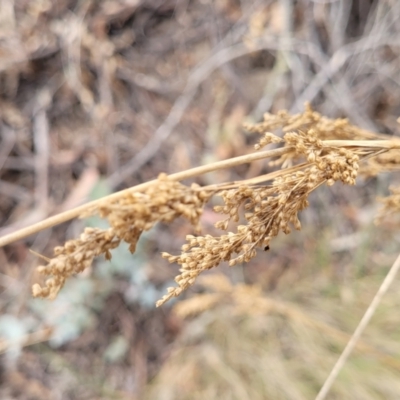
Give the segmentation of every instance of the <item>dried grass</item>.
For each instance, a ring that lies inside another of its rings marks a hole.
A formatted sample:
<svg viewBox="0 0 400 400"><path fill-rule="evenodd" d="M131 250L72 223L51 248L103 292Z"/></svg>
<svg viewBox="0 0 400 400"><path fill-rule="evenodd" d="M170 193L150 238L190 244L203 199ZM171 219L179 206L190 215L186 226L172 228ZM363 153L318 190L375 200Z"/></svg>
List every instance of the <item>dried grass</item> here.
<svg viewBox="0 0 400 400"><path fill-rule="evenodd" d="M116 200L105 201L97 206L87 210L85 216L97 215L108 220L110 228L106 230L95 228L86 228L84 233L78 239L67 241L65 245L54 249L55 257L51 259L47 265L38 267L38 272L51 277L46 280L44 288L37 284L32 287L34 297L44 297L53 299L65 283L66 279L72 275L83 271L91 265L94 258L103 254L107 260L111 259L111 250L118 247L122 240L129 244L129 250L134 253L139 239L142 232L150 230L157 222L170 222L181 216L187 218L194 226L198 225L204 204L209 198L211 194L197 189L196 184L189 188L177 182L170 181L166 175L160 175L157 181L146 190L140 193L126 193Z"/></svg>
<svg viewBox="0 0 400 400"><path fill-rule="evenodd" d="M165 252L161 255L172 263L177 263L181 266L180 273L175 279L178 286L168 288L168 293L156 303L158 307L194 284L201 273L216 267L226 260L230 266L248 262L256 255L259 248L269 249L273 238L281 232L289 234L293 226L297 231L302 228L297 214L307 207L310 193L325 183L330 186L339 181L348 185L355 185L361 162L400 148L399 140L379 140L381 136L352 127L346 120L333 121L320 116L307 105L305 113L291 117L284 110L276 116L265 114L263 123L246 127L251 131L262 134L260 142L255 146L257 151L269 143L283 144L282 153L273 163L282 167L273 177L264 176L243 182L229 182L202 188L194 184L189 188L163 174L143 191L125 191L119 195L113 195L85 208L80 217L97 215L108 220L110 226L109 230L88 229L77 239L55 249L55 257L50 260L47 265L38 267L38 273L50 276L43 287L36 283L32 288L34 297L54 298L62 287L68 277L89 267L96 256L104 254L107 260L111 259L111 250L124 241L130 245L129 249L133 253L142 232L149 230L158 222L170 222L183 215L200 232L199 220L205 205L213 195L221 196L223 204L214 207L215 212L225 215L224 219L214 224L217 229L227 230L230 225L236 224L236 231L219 236L203 235L188 235L179 257ZM284 304L262 298L260 288L243 286L229 292L229 284L221 280L214 282L214 287L222 284L222 290L218 293L200 295L178 307L178 314L185 316L203 312L222 303L226 297L232 296L238 313L269 313L273 311L293 321L321 330L337 339L343 339L344 334ZM324 399L355 346L360 346L369 351L370 347L359 343L360 336L374 313L383 296L380 290L323 386L317 397ZM226 370L215 353L214 367L230 381L241 398L254 398L247 387L235 385L237 379L233 370ZM383 171L389 165L393 164L393 158L386 160L381 159L375 165L375 170ZM385 211L398 207L398 199L393 196L385 202ZM287 393L290 398L301 398L301 389L297 388ZM285 383L291 380L284 372L275 382ZM280 127L284 133L282 138L268 131ZM395 272L388 274L382 287L392 282ZM208 349L207 358L214 353Z"/></svg>
<svg viewBox="0 0 400 400"><path fill-rule="evenodd" d="M1 211L7 226L1 233L29 224L28 229L0 240L2 245L44 228L89 213L86 207L56 217L43 224L31 225L31 221L38 221L53 213L52 204L61 204L71 187L70 168L59 168L50 155L76 148L71 144L79 137L77 154L89 152L101 174L108 175L110 187L115 188L126 182L144 181L155 175L152 171L171 170L164 162L180 154L179 134L190 130L217 105L213 95L201 99L191 111L189 106L203 81L212 81L210 87L216 86L212 72L219 68L230 86L253 99L244 105L245 113L259 100L255 113L257 119L263 110L287 107L298 110L305 100L315 100L320 110L331 115L346 115L361 127L394 133L398 108L399 57L398 36L400 3L385 0L373 2L270 2L219 2L213 12L218 31L211 30L208 2L191 2L186 14L187 2L85 1L24 1L4 0L0 5L0 116L3 132L0 164L5 164L1 185ZM308 108L305 113L295 116L287 112L267 114L262 126L253 125L250 129L262 133L258 149L270 142L285 144L273 157L274 163L284 169L243 182L220 184L198 190L227 196L225 205L235 214L229 196L238 196L253 215L248 221L244 210L239 209L239 226L244 226L250 237L233 250L229 261L239 262L252 256L251 247L264 249L261 238L271 237L274 248L273 225L283 232L297 224L296 200L281 209L292 214L292 221L285 225L278 215L260 213L256 208L280 196L278 182L298 173L313 174L318 179L324 178L319 169L310 169L317 159L322 163L329 152L316 147L309 151L308 133L314 124L319 140L342 140L329 146L337 151L346 165L349 158L340 152L340 147L360 158L358 175L375 176L383 171L395 171L398 167L399 152L376 142L387 138L352 126L345 120L328 120ZM50 263L41 267L51 286L35 287L35 292L52 297L58 292L67 276L87 267L95 255L110 256L109 250L125 238L133 246L142 229L155 222L146 217L138 221L125 210L117 217L129 221L128 232L92 230L60 248ZM281 126L284 133L295 131L300 136L305 135L305 150L292 148L278 136L267 133ZM262 49L272 50L271 64L248 70L231 61L242 56L260 62ZM178 294L198 273L197 269L181 272L188 274L171 293ZM129 190L140 198L158 184L153 182ZM285 195L291 201L300 187L286 182ZM237 238L241 234L235 225L235 215L225 214L230 220L228 228ZM272 224L267 237L259 232L261 217ZM13 145L8 139L17 141L23 151L7 158ZM385 215L396 211L396 199L386 201ZM54 168L59 180L66 183L61 190L53 190ZM14 166L26 169L22 181L15 181ZM224 155L242 148L228 140ZM345 166L336 173L348 172L347 183L351 183L354 173ZM214 305L216 296L203 296L203 304ZM118 207L120 194L104 201ZM208 387L205 397L217 397L219 391ZM156 154L157 158L150 168L140 168ZM199 163L200 151L190 157L193 163ZM243 196L242 189L255 191L255 196ZM304 204L312 190L303 188ZM219 42L205 58L210 43ZM342 141L363 140L353 146ZM260 89L264 88L263 99L258 99L257 94ZM160 204L151 212L158 217ZM135 132L135 138L127 137L127 132ZM58 274L56 265L68 275ZM54 135L63 139L55 144ZM224 219L217 225L225 229ZM158 129L153 126L165 120ZM214 240L222 240L214 232ZM268 194L258 202L264 191ZM14 201L20 202L15 211ZM227 96L233 103L235 96ZM17 140L10 133L17 132ZM94 212L101 212L97 204ZM140 37L146 31L146 40Z"/></svg>
<svg viewBox="0 0 400 400"><path fill-rule="evenodd" d="M154 382L149 383L144 398L178 399L201 399L207 396L231 399L311 399L315 397L340 351L352 337L350 333L354 328L354 315L362 312L369 300L369 295L379 284L376 276L369 276L352 283L348 288L356 296L351 307L346 308L338 295L327 295L323 277L327 270L323 267L314 272L313 292L310 292L309 278L306 272L289 283L286 291L265 295L259 286L239 284L234 285L224 276L215 273L201 277L198 281L204 292L174 305L174 312L188 320L185 330L174 345L170 355ZM383 399L397 399L400 388L397 377L400 370L397 332L385 329L399 319L390 313L384 313L372 322L368 334L357 343L354 353L329 395L333 398L349 398L370 400ZM390 308L399 301L399 295L397 289L388 293L383 305ZM328 287L333 289L336 284L329 282Z"/></svg>
<svg viewBox="0 0 400 400"><path fill-rule="evenodd" d="M68 277L89 267L95 257L104 254L107 260L111 258L111 250L124 241L130 245L130 251L134 252L141 233L150 229L158 222L169 222L183 215L199 231L199 220L205 205L213 195L221 196L223 204L214 207L215 212L225 215L224 219L215 224L217 229L227 230L232 224L236 224L236 230L215 237L210 235L187 236L187 243L183 245L181 255L177 256L164 252L162 256L172 263L177 263L181 266L180 273L175 279L178 286L169 288L167 294L157 303L157 307L191 287L202 272L214 268L226 260L231 266L251 260L257 253L257 249L268 249L273 239L281 232L290 234L292 227L300 231L301 224L297 214L308 206L308 195L323 184L331 186L339 181L348 185L354 185L358 174L360 161L372 159L386 151L400 148L400 140L380 140L382 136L352 126L345 120L331 120L313 111L307 104L305 113L292 116L283 110L276 115L266 114L263 123L245 127L262 135L256 150L270 143L284 144L280 151L265 154L280 155L272 164L281 165L281 169L271 176L258 177L244 182L228 182L203 188L195 185L189 188L164 175L160 175L159 179L149 183L140 191L134 188L110 196L80 208L79 213L81 217L97 215L108 220L110 226L109 230L88 229L77 239L68 241L64 246L55 248L55 255L47 265L38 267L38 272L48 276L44 286L33 285L33 296L54 298L62 287ZM210 165L193 171L192 176L215 169L219 166ZM281 128L284 134L282 139L268 130ZM251 158L242 158L240 162L250 162ZM381 169L384 170L385 163L381 161Z"/></svg>
<svg viewBox="0 0 400 400"><path fill-rule="evenodd" d="M168 289L168 293L158 302L157 307L180 294L195 282L196 278L204 271L214 268L224 261L228 261L230 266L249 261L255 256L258 248L268 249L272 239L281 232L290 234L291 226L298 230L302 228L297 214L308 206L308 195L324 183L330 186L339 181L345 184L355 185L360 161L374 157L386 151L400 148L399 140L378 140L381 136L352 126L345 120L330 120L315 112L307 104L305 113L291 116L284 110L275 115L265 114L263 123L245 127L251 131L264 135L257 146L257 150L270 143L283 143L283 153L273 164L281 164L280 173L272 179L264 176L264 181L272 180L268 185L234 182L203 188L195 186L189 188L162 175L142 192L125 191L80 209L80 217L96 214L107 219L111 227L107 230L87 229L79 239L68 241L64 246L55 248L55 255L46 266L39 266L38 272L50 276L43 287L35 283L33 290L34 296L54 298L68 277L90 266L94 257L104 254L107 260L111 258L111 250L119 245L122 240L129 243L131 252L135 252L136 244L142 232L150 229L158 222L169 222L183 215L199 231L199 219L206 203L214 193L222 198L224 204L213 209L218 213L225 214L225 218L215 224L216 228L226 230L231 222L238 224L236 231L218 236L187 236L187 244L182 245L182 254L178 257L163 252L163 258L181 265L180 273L175 279L179 287ZM268 131L280 127L284 133L283 139ZM297 168L284 168L297 162ZM212 164L206 170L213 170ZM224 185L230 189L222 189Z"/></svg>

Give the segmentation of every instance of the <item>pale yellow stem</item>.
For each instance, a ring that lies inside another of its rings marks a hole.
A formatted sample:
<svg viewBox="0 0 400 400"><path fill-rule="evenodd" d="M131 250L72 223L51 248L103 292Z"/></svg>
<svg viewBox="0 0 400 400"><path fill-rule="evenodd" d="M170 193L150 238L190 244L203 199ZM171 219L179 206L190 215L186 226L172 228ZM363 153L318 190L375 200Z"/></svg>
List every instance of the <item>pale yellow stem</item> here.
<svg viewBox="0 0 400 400"><path fill-rule="evenodd" d="M400 140L396 139L391 140L325 140L322 142L324 147L349 147L370 148L377 148L390 150L393 149L400 149Z"/></svg>
<svg viewBox="0 0 400 400"><path fill-rule="evenodd" d="M135 192L144 190L156 182L153 180L123 190L94 201L85 204L70 210L61 213L7 235L0 238L0 247L1 247L41 231L78 217L91 208L103 202L108 202L117 199L127 193ZM229 168L240 165L267 158L278 157L294 149L290 147L286 147L277 149L254 153L225 160L202 166L197 167L184 171L169 175L169 178L176 181L180 181L214 171L221 169Z"/></svg>
<svg viewBox="0 0 400 400"><path fill-rule="evenodd" d="M56 215L7 235L0 238L0 247L4 246L48 228L52 227L78 217L94 206L117 199L127 193L135 192L143 190L147 188L156 181L152 180L123 190ZM294 147L285 147L267 151L253 153L197 167L170 175L169 178L176 181L180 181L214 171L221 169L229 168L240 165L267 158L278 157L294 150ZM327 140L323 142L324 147L350 147L386 149L400 149L400 140ZM280 174L276 172L272 174Z"/></svg>

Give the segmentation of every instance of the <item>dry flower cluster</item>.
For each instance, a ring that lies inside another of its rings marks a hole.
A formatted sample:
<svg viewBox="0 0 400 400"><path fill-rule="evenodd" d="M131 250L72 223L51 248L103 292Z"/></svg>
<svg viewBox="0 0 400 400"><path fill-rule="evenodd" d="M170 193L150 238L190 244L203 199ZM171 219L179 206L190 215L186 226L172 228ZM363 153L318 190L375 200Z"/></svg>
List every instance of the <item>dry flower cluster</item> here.
<svg viewBox="0 0 400 400"><path fill-rule="evenodd" d="M275 114L265 113L263 122L255 124L244 124L245 128L251 132L255 132L260 134L264 134L270 131L280 128L286 133L292 131L303 130L312 128L318 132L318 136L321 140L334 139L349 140L372 139L387 139L386 135L379 134L362 129L350 124L347 119L330 119L313 110L310 104L306 103L304 112L298 114L292 115L285 110L280 110Z"/></svg>
<svg viewBox="0 0 400 400"><path fill-rule="evenodd" d="M110 250L118 246L121 241L129 242L131 252L135 251L136 244L142 232L151 229L158 221L169 222L182 215L198 228L199 219L206 203L215 194L221 197L223 204L215 207L216 212L226 216L215 225L224 231L236 223L236 228L219 236L204 235L198 236L188 235L181 254L176 256L165 252L161 255L172 263L177 263L181 266L180 273L175 279L178 286L169 288L167 294L157 302L157 306L178 295L191 286L202 272L213 268L226 260L231 266L248 261L255 257L257 249L268 249L273 238L281 232L288 234L293 226L297 231L302 227L297 214L308 205L308 195L322 184L332 185L338 181L350 185L355 185L361 161L366 160L369 173L390 169L398 158L400 145L398 140L381 140L385 136L354 127L345 119L332 120L322 116L306 104L306 112L292 116L285 111L281 111L274 115L266 113L262 123L245 126L248 130L262 135L260 142L255 146L257 150L270 143L283 144L279 152L265 152L269 156L279 156L271 164L280 166L281 170L243 182L234 182L202 188L196 185L189 188L164 175L141 191L125 191L119 196L106 197L80 214L82 218L94 214L107 219L110 225L108 230L88 229L77 239L69 241L63 246L55 248L55 257L45 266L40 266L38 270L49 277L42 288L38 283L33 286L33 296L54 298L68 277L87 268L96 256L104 254L107 259L111 258ZM269 131L282 129L283 137L277 136Z"/></svg>
<svg viewBox="0 0 400 400"><path fill-rule="evenodd" d="M283 133L303 131L321 140L388 140L388 135L368 131L355 126L349 123L348 119L330 119L313 110L310 104L306 102L304 113L292 115L285 110L281 110L275 114L265 113L263 122L255 124L245 124L244 126L248 131L262 135L260 142L254 146L257 151L269 143L280 143L282 140L269 132L272 130L281 129ZM374 157L371 161L372 165L369 167L369 161L363 165L360 172L366 175L375 175L384 170L389 170L394 167L395 162L400 160L400 153L395 151L378 157ZM295 150L285 154L271 164L286 167L292 165L297 155Z"/></svg>
<svg viewBox="0 0 400 400"><path fill-rule="evenodd" d="M228 261L230 266L245 262L255 257L257 248L268 248L272 239L281 231L288 235L291 231L291 224L296 230L301 230L301 224L298 218L298 213L308 206L308 197L310 193L324 183L332 185L339 180L346 184L354 185L359 165L359 159L376 151L363 149L350 151L344 148L326 146L318 137L316 129L311 129L306 132L302 131L285 133L284 143L294 151L297 157L304 155L308 162L303 169L292 173L286 173L274 179L271 185L261 187L245 185L218 193L222 198L225 205L214 207L215 212L227 215L225 219L216 223L216 227L226 231L230 221L239 222L240 218L240 209L244 209L244 217L245 223L238 225L235 233L229 232L218 237L187 235L187 243L182 246L182 255L174 256L167 253L161 255L170 262L176 262L181 265L181 274L176 277L177 287L168 289L168 293L156 305L161 305L172 297L177 296L194 283L198 275L202 272L217 266L224 261ZM269 133L269 138L277 143L279 138Z"/></svg>
<svg viewBox="0 0 400 400"><path fill-rule="evenodd" d="M169 222L181 216L186 217L194 226L198 225L204 204L208 201L211 194L201 190L195 184L190 188L168 179L167 175L161 174L156 182L145 191L141 193L126 193L121 197L113 201L106 201L88 210L84 216L97 215L108 220L110 228L106 230L95 228L86 228L79 238L66 242L64 246L54 248L54 256L47 265L38 267L38 272L51 277L46 280L44 288L37 284L33 286L33 296L54 299L57 294L64 284L67 278L74 274L81 272L92 264L94 257L103 254L107 260L111 259L110 251L118 246L122 240L130 244L129 250L133 253L142 232L149 230L158 222Z"/></svg>

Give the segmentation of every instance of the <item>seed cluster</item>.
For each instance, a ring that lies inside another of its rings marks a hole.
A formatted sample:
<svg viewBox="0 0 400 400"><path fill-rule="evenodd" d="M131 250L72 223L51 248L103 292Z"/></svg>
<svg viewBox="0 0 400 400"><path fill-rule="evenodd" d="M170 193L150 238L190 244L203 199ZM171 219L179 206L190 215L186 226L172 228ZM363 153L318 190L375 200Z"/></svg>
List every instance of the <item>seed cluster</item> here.
<svg viewBox="0 0 400 400"><path fill-rule="evenodd" d="M283 139L276 135L270 132L263 132L263 136L259 141L254 147L257 151L258 150L267 145L271 143L279 143L283 142ZM252 131L251 127L247 125L249 131Z"/></svg>
<svg viewBox="0 0 400 400"><path fill-rule="evenodd" d="M395 163L399 146L394 140L387 146L365 144L365 139L377 139L381 136L352 126L345 120L331 120L320 115L307 106L305 113L291 116L285 111L279 111L277 115L265 114L262 124L248 125L246 129L263 135L256 149L260 148L269 143L282 143L286 151L276 162L282 168L268 176L263 176L244 182L234 182L202 188L194 184L189 188L161 174L156 182L140 192L133 190L98 203L83 216L98 215L108 220L110 229L88 229L77 239L68 241L64 246L55 248L55 257L45 266L38 267L39 272L49 277L42 288L38 283L33 286L33 296L54 298L68 277L89 267L96 256L104 255L107 259L111 259L111 250L124 241L130 244L130 251L134 252L141 233L150 229L158 222L170 222L181 215L198 229L199 220L205 205L214 194L222 198L222 204L215 207L215 211L224 217L214 225L225 232L219 236L204 235L200 236L188 235L179 255L161 254L167 261L180 264L180 273L175 279L177 286L168 288L167 294L157 302L157 306L178 295L191 286L202 272L213 268L224 262L228 262L230 266L249 261L256 255L258 249L268 249L273 238L281 232L288 234L293 229L301 229L298 213L307 207L309 194L323 184L332 185L337 181L354 186L359 170L359 161L367 157L379 155L375 162L375 168L387 167ZM385 210L400 208L400 191L396 191L385 202ZM275 135L269 130L282 128L283 138ZM344 142L329 139L346 139L348 147L336 147ZM348 139L363 139L358 145L353 141L349 147ZM296 159L305 160L292 166ZM392 149L390 153L384 154L388 149ZM214 301L209 297L210 304Z"/></svg>
<svg viewBox="0 0 400 400"><path fill-rule="evenodd" d="M322 142L317 136L317 131L312 129L308 131L288 132L284 137L285 145L293 147L297 156L304 155L307 159L309 165L302 170L289 174L284 174L273 181L272 185L260 187L243 185L233 189L221 191L217 195L222 197L224 205L217 206L213 209L227 217L215 224L218 229L226 230L230 222L240 222L240 211L244 209L244 223L237 226L236 232L232 232L216 237L209 235L196 237L192 235L187 236L187 243L182 246L182 252L180 256L176 256L162 252L162 256L172 263L176 262L181 265L180 274L174 279L179 286L168 288L168 293L156 303L159 307L171 298L179 295L194 283L197 277L204 271L214 268L222 262L227 261L230 266L249 261L256 256L256 248L268 248L272 238L276 236L281 232L287 234L291 232L291 226L298 230L302 228L297 214L308 206L308 194L325 182L329 185L333 185L337 181L353 185L357 176L359 156L353 152L342 148L324 147Z"/></svg>
<svg viewBox="0 0 400 400"><path fill-rule="evenodd" d="M111 255L110 251L118 246L121 241L116 236L112 228L105 230L97 228L86 228L78 239L67 241L63 246L59 246L54 249L54 253L55 257L51 259L47 265L38 267L37 271L42 274L50 277L45 282L43 287L36 283L32 287L33 296L54 299L65 283L66 279L73 275L81 272L92 264L94 257L104 254L106 259L111 259Z"/></svg>
<svg viewBox="0 0 400 400"><path fill-rule="evenodd" d="M174 256L167 253L161 255L170 262L175 262L181 265L180 274L175 279L179 287L170 287L167 294L157 303L158 307L171 298L177 296L193 284L200 273L215 267L224 261L228 261L230 266L249 261L255 256L257 248L269 246L271 239L281 231L287 234L291 231L290 223L297 229L302 228L297 213L308 205L307 196L309 191L307 175L300 172L274 181L273 185L269 187L252 187L243 185L238 188L224 191L219 194L223 199L224 205L215 207L215 212L227 215L225 219L216 223L216 227L226 230L230 221L236 222L240 220L239 209L244 208L244 223L237 226L236 232L228 232L218 237L214 237L210 235L196 237L191 235L186 236L187 243L182 246L182 255Z"/></svg>
<svg viewBox="0 0 400 400"><path fill-rule="evenodd" d="M290 132L285 134L284 138L286 145L294 148L297 156L304 155L310 164L314 164L316 168L312 168L310 172L313 176L318 169L323 180L326 180L328 185L332 185L339 180L346 184L354 185L358 173L359 165L359 156L353 151L348 150L344 148L326 147L318 136L318 131L311 129L307 131Z"/></svg>
<svg viewBox="0 0 400 400"><path fill-rule="evenodd" d="M330 119L313 110L310 104L306 103L304 112L299 114L291 115L287 110L280 110L275 114L265 113L263 117L263 122L256 124L245 124L244 127L248 131L264 135L270 131L278 129L282 129L283 133L302 130L307 131L313 129L317 132L320 140L337 139L350 140L373 139L382 138L379 134L362 129L350 124L347 119Z"/></svg>
<svg viewBox="0 0 400 400"><path fill-rule="evenodd" d="M128 193L113 201L105 202L94 208L83 216L98 215L108 220L110 228L106 230L86 228L84 233L77 239L66 242L64 246L54 248L54 256L47 265L37 267L40 273L50 277L45 282L44 288L37 284L32 287L33 295L39 297L54 298L62 287L68 277L80 272L91 265L95 257L104 254L106 259L111 259L111 250L116 248L122 240L130 244L130 252L134 252L141 233L150 229L158 222L170 222L176 218L183 216L196 226L202 213L204 205L213 193L201 190L195 184L190 188L179 183L168 179L167 175L162 174L155 183L142 193Z"/></svg>
<svg viewBox="0 0 400 400"><path fill-rule="evenodd" d="M212 192L201 190L199 186L194 184L190 188L177 182L168 179L167 174L161 174L156 183L143 192L136 192L128 193L112 202L104 202L89 213L93 214L97 214L101 217L107 219L117 236L126 242L130 244L130 250L133 254L135 250L137 242L142 232L150 230L157 222L164 222L168 223L181 216L187 219L190 223L198 228L199 220L202 213L204 204L208 201L212 194Z"/></svg>

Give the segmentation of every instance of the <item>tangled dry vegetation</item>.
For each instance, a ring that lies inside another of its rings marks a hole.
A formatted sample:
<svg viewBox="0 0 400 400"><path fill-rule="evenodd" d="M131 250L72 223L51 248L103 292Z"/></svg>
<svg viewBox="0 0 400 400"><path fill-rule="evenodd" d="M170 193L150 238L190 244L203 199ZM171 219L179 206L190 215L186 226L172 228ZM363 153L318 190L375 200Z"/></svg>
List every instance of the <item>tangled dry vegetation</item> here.
<svg viewBox="0 0 400 400"><path fill-rule="evenodd" d="M348 185L355 185L358 173L369 175L392 169L399 165L394 162L400 148L400 141L396 139L382 140L383 136L354 127L344 119L332 120L322 116L307 105L304 113L292 116L283 110L275 115L265 114L263 123L245 126L248 131L260 133L262 139L255 145L256 151L271 143L283 145L279 151L264 152L265 156L280 155L270 162L281 167L277 171L245 181L237 181L203 187L193 184L190 188L163 174L155 181L149 183L145 190L135 187L102 199L83 210L79 216L99 215L109 221L110 229L89 228L77 239L71 240L54 250L54 256L46 265L38 267L38 271L47 277L43 286L35 283L32 294L36 297L54 298L69 277L89 267L96 256L103 255L110 260L112 250L125 240L130 246L130 251L134 252L141 233L150 229L158 222L169 222L183 215L200 232L199 221L205 205L213 195L222 197L222 204L214 207L214 211L225 216L215 227L228 232L219 236L203 235L188 235L180 255L162 254L170 263L179 263L181 272L175 279L177 286L169 288L167 294L157 302L157 307L175 297L191 286L202 272L214 268L226 260L231 266L251 260L257 253L257 249L268 250L272 240L281 232L289 234L293 228L300 231L301 225L298 214L308 206L308 195L323 184L332 185L339 181ZM386 200L386 209L398 205L398 201ZM282 137L271 132L279 128L283 133ZM250 158L243 157L239 162L249 162ZM194 169L193 176L205 171ZM206 171L213 170L212 164Z"/></svg>
<svg viewBox="0 0 400 400"><path fill-rule="evenodd" d="M317 318L343 332L352 332L356 316L367 308L377 283L354 297L366 299L362 304L343 304L341 292L359 270L376 271L379 275L389 263L383 254L397 246L391 232L381 237L381 228L373 229L378 243L363 243L372 189L381 179L371 180L359 188L343 188L340 181L332 191L321 188L307 198L319 184L334 183L336 178L352 183L354 175L377 176L381 171L394 171L399 167L399 149L387 150L395 143L373 132L396 132L399 112L400 2L393 0L292 1L292 0L218 0L218 1L154 0L0 0L0 248L7 234L29 225L29 239L1 249L0 352L10 348L10 337L1 332L2 322L10 333L10 313L18 327L27 320L21 345L67 336L70 330L86 334L74 342L70 335L66 346L51 355L69 360L73 385L68 372L52 371L45 353L52 347L25 349L17 365L0 368L1 398L31 398L39 383L43 389L37 399L103 397L100 389L87 383L94 377L113 389L104 398L118 397L120 390L139 397L146 382L151 382L164 361L166 345L177 338L176 326L171 329L169 307L164 310L147 308L161 297L169 271L150 261L153 249L171 253L172 269L178 270L175 260L182 262L177 287L171 289L163 301L197 282L197 276L215 279L214 268L225 255L227 263L240 263L260 253L243 271L243 281L262 284L264 289L281 289L289 269L306 273L308 264L320 256L309 242L315 242L315 231L325 230L346 244L318 263L318 272L306 276L307 294L319 288L315 277L330 262L324 276L333 285L338 273L342 279L330 306L336 306L337 318L329 320L325 290L316 300ZM280 306L280 295L262 300L256 289L230 287L217 293L198 294L176 304L183 306L188 300L198 309L215 306L204 318L217 311L213 337L221 344L219 355L230 344L225 358L215 357L214 344L207 345L208 331L204 338L188 344L188 358L186 363L178 359L174 369L164 371L159 397L167 398L168 384L176 381L177 391L169 398L276 398L289 389L287 398L312 398L346 340L318 343L330 335L317 335L318 329L303 330L302 316ZM398 399L398 371L365 374L364 362L351 378L341 375L350 384L331 396L339 398L375 399L370 381L383 390L382 398ZM54 302L31 300L26 286L30 284L32 258L27 247L47 255L67 238L77 238L59 247L39 269L45 279L33 273L34 293L51 298L67 283ZM378 349L390 348L390 354L398 356L398 338L387 340L398 325L394 318L395 299L388 305L388 318L373 335L381 338ZM124 360L97 369L117 328L131 349ZM200 218L205 233L191 231L179 223L154 227L148 236L142 235L134 258L125 253L125 240L133 250L140 234L159 221L182 215L195 225ZM239 308L238 299L249 302L248 312L261 307L255 318L218 324L226 314L225 301ZM62 217L55 215L97 197L97 184L105 178L110 192L147 182ZM94 219L64 223L78 216L101 215L110 219L109 229L90 228L80 236L82 226L91 226ZM204 186L216 182L227 182L206 187L186 187L187 179L223 166L222 163L205 165L209 160L224 159L228 169L195 179ZM360 128L352 126L345 120L330 120L309 110L293 116L302 109L305 100L317 106L322 115L345 116ZM396 192L384 202L381 218L394 215L400 203ZM260 121L265 110L265 122L246 126L252 134L240 135L240 123L245 115ZM196 165L204 165L187 173L148 182L161 171L183 171ZM271 161L274 173L255 161L249 169L229 167L265 158ZM32 225L51 216L54 228L36 234L38 225ZM219 209L221 232L206 225L219 217L211 213L210 204ZM285 321L275 324L276 330L267 329L275 319L258 315L271 310ZM310 382L310 390L301 396L294 388L295 383ZM304 231L281 239L273 236L300 226ZM247 154L257 132L261 135L256 153ZM285 286L282 296L289 303L292 286ZM191 233L181 255L178 242ZM241 264L229 270L241 280ZM249 324L262 331L255 335L246 330ZM292 301L307 313L307 302ZM93 272L89 266L98 255L100 259ZM13 381L9 376L16 372L25 377ZM324 253L331 245L322 238ZM287 374L283 359L292 363ZM299 209L311 201L305 213ZM263 151L268 142L274 150ZM78 316L89 322L79 325ZM68 278L81 271L79 279ZM243 182L232 181L257 176Z"/></svg>
<svg viewBox="0 0 400 400"><path fill-rule="evenodd" d="M326 378L329 368L336 358L335 350L343 348L350 338L349 332L354 328L354 308L364 309L368 306L369 296L376 288L376 277L367 276L349 285L355 297L350 307L344 307L336 295L326 290L336 285L326 279L322 285L320 279L326 272L323 267L313 272L315 280L301 279L295 274L283 284L284 294L266 296L261 288L254 285L238 284L234 285L222 274L203 275L197 280L204 292L176 303L173 309L175 313L187 320L188 326L155 380L151 383L145 399L164 398L181 400L210 398L251 399L259 400L272 398L293 399L314 399L316 390ZM397 330L388 328L395 325L391 311L377 315L364 338L358 342L352 357L327 398L347 399L360 398L368 400L385 399L396 399L400 389L398 375L400 368L398 357L399 344ZM399 298L399 290L391 290L381 306L390 310Z"/></svg>

